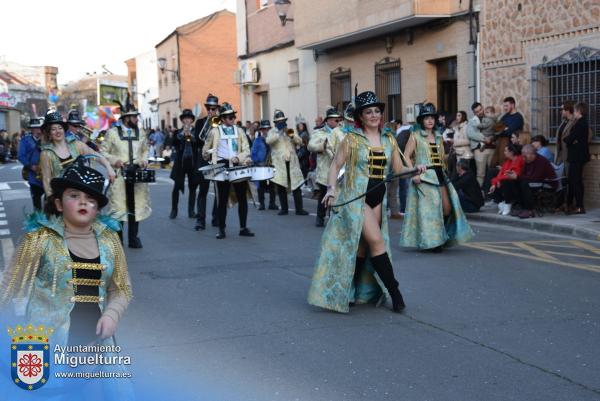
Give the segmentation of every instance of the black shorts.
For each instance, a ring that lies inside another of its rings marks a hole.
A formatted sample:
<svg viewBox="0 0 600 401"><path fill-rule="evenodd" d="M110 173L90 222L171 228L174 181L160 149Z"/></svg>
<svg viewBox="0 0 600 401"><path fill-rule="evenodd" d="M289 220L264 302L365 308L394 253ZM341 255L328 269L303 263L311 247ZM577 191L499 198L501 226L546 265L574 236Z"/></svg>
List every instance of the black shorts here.
<svg viewBox="0 0 600 401"><path fill-rule="evenodd" d="M386 185L384 184L382 179L369 179L367 189L367 191L371 190L375 185L382 183L376 189L372 191L367 194L365 200L366 204L373 208L377 206L382 203L386 192Z"/></svg>

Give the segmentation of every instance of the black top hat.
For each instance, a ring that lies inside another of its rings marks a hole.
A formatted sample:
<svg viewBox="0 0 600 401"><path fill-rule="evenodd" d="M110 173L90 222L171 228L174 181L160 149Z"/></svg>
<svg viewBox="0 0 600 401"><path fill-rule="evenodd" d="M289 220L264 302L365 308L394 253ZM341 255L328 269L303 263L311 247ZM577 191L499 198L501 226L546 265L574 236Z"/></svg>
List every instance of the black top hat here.
<svg viewBox="0 0 600 401"><path fill-rule="evenodd" d="M42 130L47 130L53 124L58 124L62 126L65 131L67 128L67 124L63 121L63 117L62 116L58 111L52 110L48 110L46 114L44 119L44 123L41 125Z"/></svg>
<svg viewBox="0 0 600 401"><path fill-rule="evenodd" d="M221 116L233 114L236 114L236 112L233 108L232 105L226 102L225 102L220 106L219 115Z"/></svg>
<svg viewBox="0 0 600 401"><path fill-rule="evenodd" d="M380 111L383 112L385 108L385 104L382 102L380 102L374 92L370 91L366 91L361 93L356 96L355 101L355 109L353 114L354 120L359 120L360 113L366 108L371 107L379 107Z"/></svg>
<svg viewBox="0 0 600 401"><path fill-rule="evenodd" d="M272 128L269 120L261 120L260 122L259 129L268 129Z"/></svg>
<svg viewBox="0 0 600 401"><path fill-rule="evenodd" d="M191 109L184 109L179 117L182 122L184 118L190 118L193 120L195 120L195 116L192 111Z"/></svg>
<svg viewBox="0 0 600 401"><path fill-rule="evenodd" d="M284 112L278 109L277 108L274 112L274 115L273 122L276 123L280 121L287 121L287 116L286 118Z"/></svg>
<svg viewBox="0 0 600 401"><path fill-rule="evenodd" d="M325 121L330 118L339 118L343 117L341 116L336 108L332 106L328 106L325 113L325 117L324 119Z"/></svg>
<svg viewBox="0 0 600 401"><path fill-rule="evenodd" d="M140 114L135 107L135 106L130 100L130 95L128 91L125 101L125 102L124 106L120 101L114 101L119 105L120 109L120 117L121 119L125 117L130 115L137 116Z"/></svg>
<svg viewBox="0 0 600 401"><path fill-rule="evenodd" d="M80 190L88 194L98 201L99 208L103 207L108 203L108 199L103 193L105 178L100 172L85 165L85 158L80 156L68 167L64 171L60 177L53 178L50 183L52 190L56 196L60 196L66 188L72 188Z"/></svg>
<svg viewBox="0 0 600 401"><path fill-rule="evenodd" d="M218 97L209 93L209 94L206 99L205 106L214 106L219 107L219 102Z"/></svg>
<svg viewBox="0 0 600 401"><path fill-rule="evenodd" d="M67 123L73 125L85 125L84 121L81 120L79 115L79 111L75 109L73 109L68 112Z"/></svg>
<svg viewBox="0 0 600 401"><path fill-rule="evenodd" d="M30 119L28 127L31 128L41 128L43 124L43 120L39 118L33 117L35 118L30 118Z"/></svg>
<svg viewBox="0 0 600 401"><path fill-rule="evenodd" d="M346 107L344 111L344 119L354 122L354 113L355 109L354 104L353 102L350 102Z"/></svg>
<svg viewBox="0 0 600 401"><path fill-rule="evenodd" d="M435 106L431 103L427 103L423 104L420 104L419 110L419 114L417 117L417 123L421 124L424 117L428 116L432 116L433 117L437 120L438 114L436 111Z"/></svg>

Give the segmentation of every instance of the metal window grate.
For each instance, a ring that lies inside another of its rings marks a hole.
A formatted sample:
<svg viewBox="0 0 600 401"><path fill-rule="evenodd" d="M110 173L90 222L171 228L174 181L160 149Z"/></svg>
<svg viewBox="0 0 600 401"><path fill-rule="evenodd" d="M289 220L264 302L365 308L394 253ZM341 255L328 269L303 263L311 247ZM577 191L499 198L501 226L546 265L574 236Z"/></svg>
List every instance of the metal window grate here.
<svg viewBox="0 0 600 401"><path fill-rule="evenodd" d="M561 122L560 108L565 101L586 102L589 108L588 121L596 140L600 139L600 50L587 47L579 46L551 61L532 67L532 135L542 134L553 139Z"/></svg>
<svg viewBox="0 0 600 401"><path fill-rule="evenodd" d="M331 105L337 108L338 111L342 111L352 101L351 78L351 74L350 69L345 69L341 67L330 73L331 97Z"/></svg>
<svg viewBox="0 0 600 401"><path fill-rule="evenodd" d="M384 113L384 121L399 120L402 114L401 97L401 75L400 60L387 57L375 64L375 85L377 98L386 103L386 107Z"/></svg>

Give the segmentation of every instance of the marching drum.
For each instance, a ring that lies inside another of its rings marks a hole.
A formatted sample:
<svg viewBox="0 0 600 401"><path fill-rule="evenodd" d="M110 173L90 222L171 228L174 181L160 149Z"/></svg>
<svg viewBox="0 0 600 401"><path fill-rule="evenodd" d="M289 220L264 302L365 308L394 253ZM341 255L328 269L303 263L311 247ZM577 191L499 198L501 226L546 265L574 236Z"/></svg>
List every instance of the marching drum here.
<svg viewBox="0 0 600 401"><path fill-rule="evenodd" d="M165 161L165 158L161 157L149 157L149 161L152 162L154 162L161 163Z"/></svg>
<svg viewBox="0 0 600 401"><path fill-rule="evenodd" d="M215 181L225 181L227 180L225 172L226 172L226 167L221 164L216 165L209 165L201 167L197 170L202 174L205 179Z"/></svg>
<svg viewBox="0 0 600 401"><path fill-rule="evenodd" d="M253 172L253 167L243 166L239 166L237 167L229 168L226 172L228 176L228 180L233 183L236 183L249 180L252 178Z"/></svg>
<svg viewBox="0 0 600 401"><path fill-rule="evenodd" d="M252 168L252 172L251 181L260 181L269 180L273 178L274 176L274 167L270 166L257 166Z"/></svg>

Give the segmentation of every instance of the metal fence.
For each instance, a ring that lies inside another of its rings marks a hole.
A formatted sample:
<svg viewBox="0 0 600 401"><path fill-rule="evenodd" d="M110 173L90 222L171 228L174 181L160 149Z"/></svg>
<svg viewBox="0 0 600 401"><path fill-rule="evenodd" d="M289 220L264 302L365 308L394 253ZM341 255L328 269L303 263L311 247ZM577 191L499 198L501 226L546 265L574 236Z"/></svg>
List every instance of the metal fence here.
<svg viewBox="0 0 600 401"><path fill-rule="evenodd" d="M554 140L558 128L561 122L560 108L565 101L584 102L588 105L588 122L596 140L600 140L600 50L587 47L579 46L555 59L536 66L532 68L532 135L542 134Z"/></svg>
<svg viewBox="0 0 600 401"><path fill-rule="evenodd" d="M399 120L402 116L401 93L401 75L400 60L387 57L375 64L375 91L378 98L387 104L384 113L384 121Z"/></svg>

